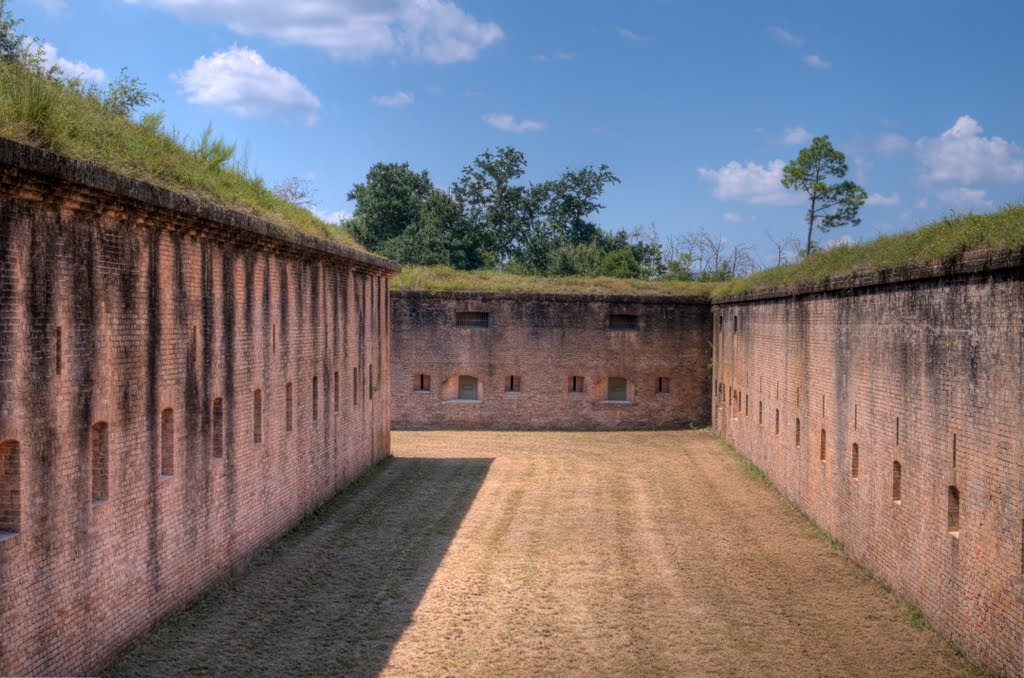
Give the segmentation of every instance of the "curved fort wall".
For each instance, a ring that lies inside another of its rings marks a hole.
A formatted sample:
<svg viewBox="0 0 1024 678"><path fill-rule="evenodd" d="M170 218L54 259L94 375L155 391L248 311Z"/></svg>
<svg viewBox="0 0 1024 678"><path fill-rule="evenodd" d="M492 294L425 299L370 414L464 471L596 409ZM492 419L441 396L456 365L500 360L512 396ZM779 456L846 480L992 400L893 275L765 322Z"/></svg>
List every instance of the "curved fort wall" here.
<svg viewBox="0 0 1024 678"><path fill-rule="evenodd" d="M137 635L190 601L389 451L388 352L388 278L395 266L369 255L278 231L269 224L0 139L0 675L93 673Z"/></svg>
<svg viewBox="0 0 1024 678"><path fill-rule="evenodd" d="M513 429L603 429L676 427L709 421L711 319L708 299L671 297L510 294L471 292L432 293L404 291L392 293L392 372L393 426L397 429L455 428Z"/></svg>
<svg viewBox="0 0 1024 678"><path fill-rule="evenodd" d="M767 475L778 489L845 546L846 552L919 608L940 632L986 666L1017 675L1024 669L1024 546L1024 439L1022 435L1022 368L1024 332L1024 269L1019 255L995 259L981 256L952 266L919 269L898 274L855 277L789 294L740 297L716 307L714 323L714 427Z"/></svg>

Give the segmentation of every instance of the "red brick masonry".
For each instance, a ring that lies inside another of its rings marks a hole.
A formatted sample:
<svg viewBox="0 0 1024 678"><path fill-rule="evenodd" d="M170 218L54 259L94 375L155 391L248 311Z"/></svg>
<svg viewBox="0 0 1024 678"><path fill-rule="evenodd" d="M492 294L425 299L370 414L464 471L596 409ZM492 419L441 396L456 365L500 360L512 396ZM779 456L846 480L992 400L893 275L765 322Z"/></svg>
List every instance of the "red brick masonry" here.
<svg viewBox="0 0 1024 678"><path fill-rule="evenodd" d="M137 635L190 601L389 451L388 339L388 278L397 267L376 257L279 231L267 223L210 206L82 164L0 139L0 674L82 674L99 670Z"/></svg>
<svg viewBox="0 0 1024 678"><path fill-rule="evenodd" d="M507 294L393 292L392 371L393 425L396 429L459 428L506 429L615 429L668 428L709 421L710 344L711 318L709 301L701 298ZM476 378L479 397L474 400L458 399L459 377ZM486 327L458 327L461 313L487 313ZM625 379L625 401L609 401L609 379ZM421 376L430 380L426 390Z"/></svg>
<svg viewBox="0 0 1024 678"><path fill-rule="evenodd" d="M1022 433L1022 368L1024 333L1024 288L1021 256L990 258L979 255L961 263L881 276L859 276L791 294L752 296L718 306L715 317L714 427L760 468L785 495L845 545L847 553L920 608L938 631L962 647L968 656L996 671L1021 674L1024 633L1024 437Z"/></svg>

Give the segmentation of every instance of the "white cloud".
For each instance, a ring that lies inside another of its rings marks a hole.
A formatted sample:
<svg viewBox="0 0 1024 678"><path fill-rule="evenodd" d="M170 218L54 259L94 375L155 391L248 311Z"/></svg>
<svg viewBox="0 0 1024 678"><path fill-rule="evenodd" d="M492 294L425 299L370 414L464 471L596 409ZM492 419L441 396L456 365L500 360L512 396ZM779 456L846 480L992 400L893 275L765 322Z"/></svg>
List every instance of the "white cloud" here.
<svg viewBox="0 0 1024 678"><path fill-rule="evenodd" d="M979 123L968 115L959 117L954 126L937 137L926 137L916 140L915 147L924 171L922 178L932 182L955 182L965 186L986 182L1014 183L1024 180L1024 165L1021 146L996 136L982 137L983 130Z"/></svg>
<svg viewBox="0 0 1024 678"><path fill-rule="evenodd" d="M782 187L781 182L782 174L785 163L777 158L765 166L752 162L744 164L734 161L718 169L698 168L700 179L714 183L712 196L720 200L737 200L753 204L780 205L795 205L802 202L801 196Z"/></svg>
<svg viewBox="0 0 1024 678"><path fill-rule="evenodd" d="M876 151L887 154L900 152L908 149L913 145L908 138L896 133L886 133L879 136L874 145Z"/></svg>
<svg viewBox="0 0 1024 678"><path fill-rule="evenodd" d="M919 209L925 209L929 206L929 201L927 197L921 197L915 202L915 207Z"/></svg>
<svg viewBox="0 0 1024 678"><path fill-rule="evenodd" d="M968 209L977 207L990 208L994 206L993 202L987 198L986 190L963 187L954 187L939 192L938 196L940 200L955 207L962 209Z"/></svg>
<svg viewBox="0 0 1024 678"><path fill-rule="evenodd" d="M331 224L337 224L352 218L352 213L346 210L322 211L317 210L315 213L321 220Z"/></svg>
<svg viewBox="0 0 1024 678"><path fill-rule="evenodd" d="M874 206L893 206L898 205L902 202L899 194L894 192L888 195L880 193L874 193L870 194L865 205Z"/></svg>
<svg viewBox="0 0 1024 678"><path fill-rule="evenodd" d="M224 24L237 34L266 36L282 43L304 45L323 49L336 58L365 59L381 55L406 57L441 64L475 60L482 50L502 39L503 31L496 23L478 20L448 0L308 0L297 2L273 0L153 0L124 0L131 4L142 4L167 10L187 19Z"/></svg>
<svg viewBox="0 0 1024 678"><path fill-rule="evenodd" d="M805 143L811 139L810 133L802 127L786 128L782 137L785 144L801 144Z"/></svg>
<svg viewBox="0 0 1024 678"><path fill-rule="evenodd" d="M617 26L616 29L617 33L624 39L632 41L645 41L647 38L625 27Z"/></svg>
<svg viewBox="0 0 1024 678"><path fill-rule="evenodd" d="M66 0L33 0L34 3L44 8L48 14L59 14L67 8Z"/></svg>
<svg viewBox="0 0 1024 678"><path fill-rule="evenodd" d="M410 105L415 101L414 95L403 91L397 91L393 94L389 95L377 96L371 97L370 101L377 106L394 108Z"/></svg>
<svg viewBox="0 0 1024 678"><path fill-rule="evenodd" d="M491 126L499 130L507 132L518 133L535 132L544 130L547 126L546 122L525 119L521 120L517 120L513 115L504 113L490 113L483 116L484 121Z"/></svg>
<svg viewBox="0 0 1024 678"><path fill-rule="evenodd" d="M773 26L768 29L776 38L779 42L793 46L801 46L803 43L803 39L784 29L778 26Z"/></svg>
<svg viewBox="0 0 1024 678"><path fill-rule="evenodd" d="M234 46L227 50L198 58L190 70L175 76L190 103L213 106L224 109L238 116L246 117L297 112L305 114L307 124L315 124L320 106L319 99L292 74L267 64L260 54L249 48Z"/></svg>
<svg viewBox="0 0 1024 678"><path fill-rule="evenodd" d="M806 65L812 68L820 70L824 70L828 69L832 66L832 62L826 60L815 54L810 54L804 57L804 61Z"/></svg>
<svg viewBox="0 0 1024 678"><path fill-rule="evenodd" d="M723 215L724 220L728 222L735 223L739 223L743 221L742 215L738 213L730 211L726 211Z"/></svg>
<svg viewBox="0 0 1024 678"><path fill-rule="evenodd" d="M106 75L103 69L91 66L81 61L72 61L58 56L58 49L52 44L45 41L42 45L42 57L47 67L57 66L65 76L71 78L78 78L84 81L99 84L106 80Z"/></svg>

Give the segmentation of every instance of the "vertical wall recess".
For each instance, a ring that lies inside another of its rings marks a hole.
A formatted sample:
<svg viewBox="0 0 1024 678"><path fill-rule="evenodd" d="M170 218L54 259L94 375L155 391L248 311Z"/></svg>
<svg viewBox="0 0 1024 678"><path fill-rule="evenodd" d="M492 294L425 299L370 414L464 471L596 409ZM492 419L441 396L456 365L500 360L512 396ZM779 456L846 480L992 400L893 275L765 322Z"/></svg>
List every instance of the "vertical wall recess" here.
<svg viewBox="0 0 1024 678"><path fill-rule="evenodd" d="M820 434L820 461L824 462L826 459L826 433L825 429L821 429Z"/></svg>
<svg viewBox="0 0 1024 678"><path fill-rule="evenodd" d="M340 409L340 373L336 370L334 373L334 389L333 410L336 414Z"/></svg>
<svg viewBox="0 0 1024 678"><path fill-rule="evenodd" d="M960 494L957 486L949 486L947 493L948 502L947 517L947 530L951 535L958 536L960 529Z"/></svg>
<svg viewBox="0 0 1024 678"><path fill-rule="evenodd" d="M214 398L212 405L212 453L214 458L222 458L224 455L224 411L222 398Z"/></svg>
<svg viewBox="0 0 1024 678"><path fill-rule="evenodd" d="M898 461L893 461L892 468L892 501L899 504L902 500L902 472L901 463Z"/></svg>
<svg viewBox="0 0 1024 678"><path fill-rule="evenodd" d="M763 425L763 401L759 401L758 406L758 424L759 426Z"/></svg>
<svg viewBox="0 0 1024 678"><path fill-rule="evenodd" d="M318 377L314 376L312 379L312 419L314 422L318 420L319 410L319 400Z"/></svg>
<svg viewBox="0 0 1024 678"><path fill-rule="evenodd" d="M800 445L800 419L796 417L795 424L795 444L798 448Z"/></svg>
<svg viewBox="0 0 1024 678"><path fill-rule="evenodd" d="M99 422L92 426L90 434L90 467L91 499L94 506L107 500L109 495L109 430L107 422Z"/></svg>
<svg viewBox="0 0 1024 678"><path fill-rule="evenodd" d="M293 411L294 406L293 395L293 386L291 382L287 382L285 389L285 427L286 431L292 431L294 426Z"/></svg>
<svg viewBox="0 0 1024 678"><path fill-rule="evenodd" d="M851 452L851 477L856 480L859 476L859 445L853 442Z"/></svg>
<svg viewBox="0 0 1024 678"><path fill-rule="evenodd" d="M163 479L168 479L172 477L174 473L175 447L174 412L172 408L165 408L161 414L160 453L160 474Z"/></svg>
<svg viewBox="0 0 1024 678"><path fill-rule="evenodd" d="M780 413L779 409L775 409L775 434L778 435L780 431Z"/></svg>
<svg viewBox="0 0 1024 678"><path fill-rule="evenodd" d="M56 374L61 374L63 367L63 345L62 328L57 326L54 330L54 367Z"/></svg>
<svg viewBox="0 0 1024 678"><path fill-rule="evenodd" d="M21 463L19 442L11 440L0 443L0 539L18 533L21 528Z"/></svg>
<svg viewBox="0 0 1024 678"><path fill-rule="evenodd" d="M262 395L261 389L256 389L253 394L253 440L254 444L258 444L262 443L263 435L263 418Z"/></svg>
<svg viewBox="0 0 1024 678"><path fill-rule="evenodd" d="M353 386L352 393L352 397L353 405L358 405L358 369L353 367L352 374L352 382Z"/></svg>

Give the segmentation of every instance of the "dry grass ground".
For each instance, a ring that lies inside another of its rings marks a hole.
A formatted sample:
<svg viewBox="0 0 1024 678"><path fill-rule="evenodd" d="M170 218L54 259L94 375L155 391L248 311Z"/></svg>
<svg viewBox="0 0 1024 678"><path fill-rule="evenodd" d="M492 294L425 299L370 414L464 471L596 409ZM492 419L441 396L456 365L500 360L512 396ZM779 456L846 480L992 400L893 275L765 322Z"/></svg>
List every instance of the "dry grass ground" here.
<svg viewBox="0 0 1024 678"><path fill-rule="evenodd" d="M163 627L112 668L113 675L243 674L372 675L873 675L928 676L972 675L976 672L931 630L919 626L897 600L835 550L803 517L745 469L743 462L705 431L636 433L396 433L392 439L395 457L262 555L242 574Z"/></svg>

